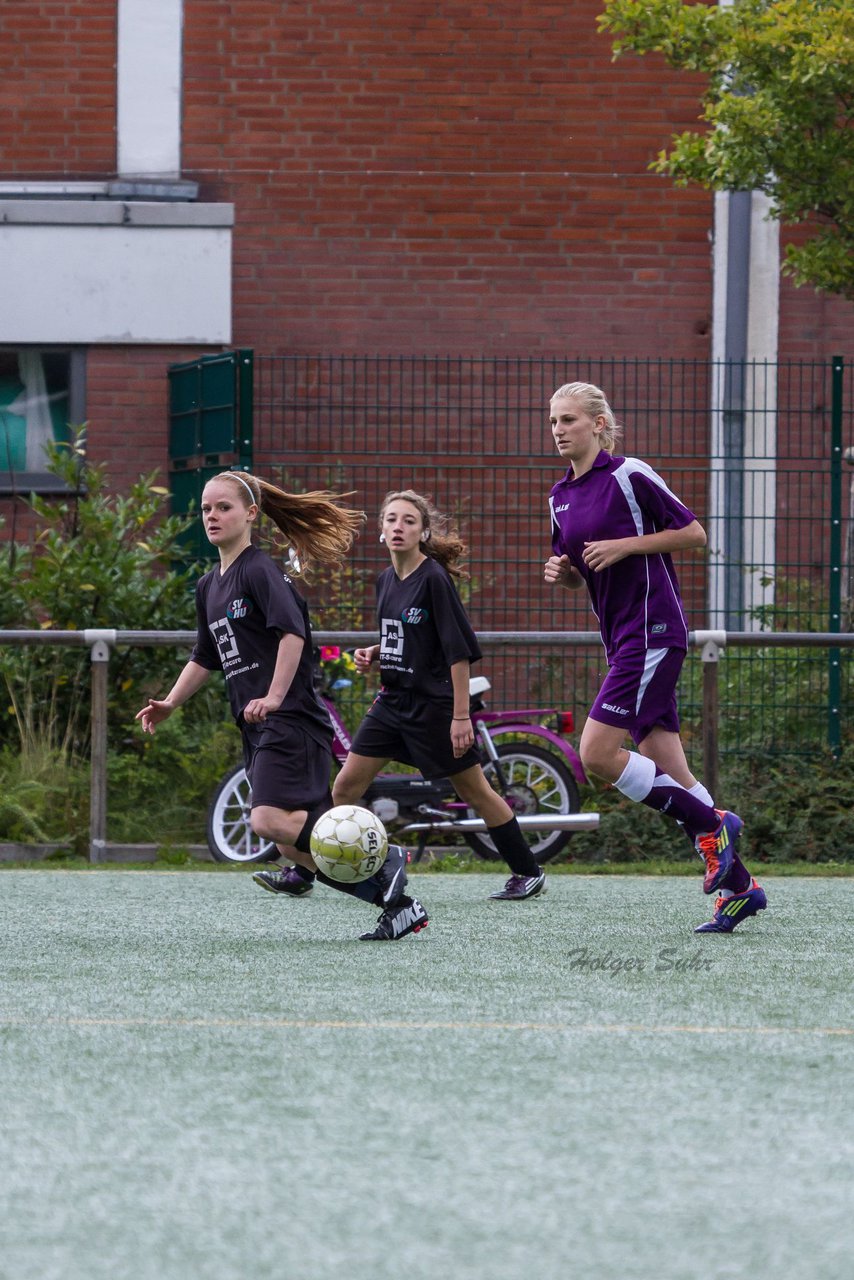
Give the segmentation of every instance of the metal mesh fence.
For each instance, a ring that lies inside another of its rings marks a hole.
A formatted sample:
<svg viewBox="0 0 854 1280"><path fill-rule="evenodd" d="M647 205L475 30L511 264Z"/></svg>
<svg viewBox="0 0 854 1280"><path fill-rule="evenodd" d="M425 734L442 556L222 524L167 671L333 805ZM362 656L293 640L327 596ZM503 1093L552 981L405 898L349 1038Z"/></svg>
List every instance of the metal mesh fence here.
<svg viewBox="0 0 854 1280"><path fill-rule="evenodd" d="M377 540L376 513L386 491L412 486L457 520L470 549L465 597L474 625L481 630L597 630L584 593L555 592L542 582L542 563L549 551L547 494L563 471L551 440L547 411L553 390L568 381L591 381L604 389L625 431L618 451L645 458L698 517L710 536L707 554L675 557L690 626L738 630L834 630L851 625L851 567L847 555L851 503L839 442L852 440L851 375L839 362L748 364L666 360L336 356L255 357L254 467L287 487L350 490L370 520L345 571L321 576L309 590L313 611L323 627L372 627L375 576L388 562ZM833 712L845 731L854 698L850 652L746 650L727 654L722 675L724 750L808 751L826 745ZM493 654L488 658L495 706L563 705L582 716L605 672L601 649ZM688 735L699 718L699 662L689 657L683 677L682 708ZM834 543L834 511L841 527Z"/></svg>

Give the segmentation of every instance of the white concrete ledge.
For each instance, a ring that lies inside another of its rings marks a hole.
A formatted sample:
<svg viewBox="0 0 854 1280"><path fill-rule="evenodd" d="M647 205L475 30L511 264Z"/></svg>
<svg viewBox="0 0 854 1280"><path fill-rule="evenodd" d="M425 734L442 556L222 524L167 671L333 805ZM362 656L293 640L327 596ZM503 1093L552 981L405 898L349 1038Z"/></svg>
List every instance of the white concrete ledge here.
<svg viewBox="0 0 854 1280"><path fill-rule="evenodd" d="M0 199L52 200L57 199L89 200L124 199L194 201L198 198L198 184L177 174L166 177L160 174L123 174L121 178L91 181L61 180L4 180L0 181Z"/></svg>
<svg viewBox="0 0 854 1280"><path fill-rule="evenodd" d="M121 226L230 227L234 225L234 205L229 203L192 203L181 201L90 200L60 199L43 200L21 199L0 199L0 224L35 226Z"/></svg>
<svg viewBox="0 0 854 1280"><path fill-rule="evenodd" d="M60 198L83 199L102 199L108 196L108 181L93 181L59 180L39 181L3 180L0 184L0 199L47 199Z"/></svg>
<svg viewBox="0 0 854 1280"><path fill-rule="evenodd" d="M218 345L231 343L231 263L234 205L149 202L0 200L0 256L6 305L0 309L0 342L7 344L105 344Z"/></svg>

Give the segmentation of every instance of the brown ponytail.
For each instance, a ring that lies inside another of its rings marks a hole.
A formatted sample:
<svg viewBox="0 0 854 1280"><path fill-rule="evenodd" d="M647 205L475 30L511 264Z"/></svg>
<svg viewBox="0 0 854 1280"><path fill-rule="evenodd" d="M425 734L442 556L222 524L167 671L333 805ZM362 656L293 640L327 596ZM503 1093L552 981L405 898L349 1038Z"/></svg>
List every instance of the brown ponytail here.
<svg viewBox="0 0 854 1280"><path fill-rule="evenodd" d="M335 565L346 555L366 518L364 512L339 505L342 496L325 490L297 494L289 493L246 471L225 471L214 478L220 481L231 480L246 506L250 505L250 498L277 527L283 536L285 546L293 548L299 560L299 569L291 568L293 575L304 574L314 560Z"/></svg>

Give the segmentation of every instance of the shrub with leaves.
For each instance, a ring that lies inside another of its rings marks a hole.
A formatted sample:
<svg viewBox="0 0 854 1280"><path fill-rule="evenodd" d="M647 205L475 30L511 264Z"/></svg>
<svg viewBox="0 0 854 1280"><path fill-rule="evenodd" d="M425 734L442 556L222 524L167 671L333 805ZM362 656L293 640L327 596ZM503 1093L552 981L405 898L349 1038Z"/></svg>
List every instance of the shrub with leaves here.
<svg viewBox="0 0 854 1280"><path fill-rule="evenodd" d="M104 467L88 463L82 430L70 443L50 446L47 469L62 481L65 491L58 495L29 497L36 524L35 538L27 544L6 544L0 551L0 567L6 587L0 605L0 627L51 630L82 630L90 628L185 630L195 626L192 592L196 566L174 567L179 558L178 539L187 526L187 519L162 514L169 492L155 483L156 474L142 477L123 495L110 491ZM0 728L6 741L18 740L23 751L37 746L80 754L86 752L89 734L90 662L87 648L48 645L0 646L0 677L5 694L0 707ZM109 662L109 718L112 734L128 732L128 724L149 688L160 687L173 679L176 654L170 649L119 647Z"/></svg>
<svg viewBox="0 0 854 1280"><path fill-rule="evenodd" d="M748 866L756 872L762 864L791 863L854 863L854 827L851 799L854 788L854 744L848 744L838 758L827 752L806 762L801 758L775 759L762 752L723 763L716 800L738 812L746 822L740 850ZM595 832L574 834L566 856L580 863L643 863L649 861L683 862L700 875L703 866L682 829L656 812L621 795L614 787L597 786L595 791L586 794L584 807L600 811L600 826Z"/></svg>
<svg viewBox="0 0 854 1280"><path fill-rule="evenodd" d="M769 197L772 215L786 225L803 224L804 241L786 245L784 267L796 282L854 299L854 198L851 180L854 146L852 78L854 74L854 11L850 0L737 0L731 5L683 3L678 0L607 0L598 26L613 35L615 57L627 50L640 54L659 52L671 66L706 76L699 127L679 134L650 167L672 176L679 186L693 181L716 191L760 190Z"/></svg>

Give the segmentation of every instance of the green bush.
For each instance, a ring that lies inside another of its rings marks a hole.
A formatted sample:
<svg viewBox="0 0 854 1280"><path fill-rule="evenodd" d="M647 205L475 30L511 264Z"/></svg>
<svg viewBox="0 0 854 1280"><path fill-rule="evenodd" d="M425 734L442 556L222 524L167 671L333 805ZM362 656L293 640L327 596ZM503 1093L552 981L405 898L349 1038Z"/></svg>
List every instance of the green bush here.
<svg viewBox="0 0 854 1280"><path fill-rule="evenodd" d="M88 464L81 430L70 443L51 446L47 469L63 483L61 494L29 499L36 527L30 543L6 543L0 550L0 568L6 588L0 601L0 627L37 630L193 630L195 625L192 587L201 568L180 563L179 540L189 521L163 514L169 492L155 483L155 475L141 477L124 495L110 492L104 467ZM239 757L239 741L216 680L154 738L143 736L133 718L150 693L168 690L187 655L173 649L121 646L112 653L108 667L108 837L117 841L204 840L206 805L217 781ZM90 658L88 648L48 645L0 646L0 735L0 840L19 842L59 842L78 854L88 851L89 804Z"/></svg>
<svg viewBox="0 0 854 1280"><path fill-rule="evenodd" d="M779 862L829 863L854 862L854 748L850 747L837 759L829 753L805 761L797 758L776 758L761 754L724 762L716 802L737 811L746 821L740 852L749 866ZM575 834L570 843L567 856L575 861L628 863L658 860L694 862L700 870L700 862L679 826L648 808L628 800L612 787L588 793L583 807L601 812L600 826L595 832Z"/></svg>
<svg viewBox="0 0 854 1280"><path fill-rule="evenodd" d="M174 567L178 554L178 540L188 524L186 518L163 515L168 492L155 484L155 474L138 479L125 496L109 492L105 468L87 463L82 431L69 443L49 447L48 470L64 483L61 495L31 496L29 504L35 518L35 535L29 543L6 543L0 550L0 570L5 586L0 605L0 627L45 630L82 630L90 628L185 630L195 626L192 592L197 566ZM0 700L0 730L3 742L19 741L22 749L51 750L81 756L88 752L90 693L90 660L86 648L46 645L0 646L0 677L7 696ZM149 689L161 688L175 670L175 653L169 650L124 646L114 653L109 664L108 713L111 739L121 738Z"/></svg>
<svg viewBox="0 0 854 1280"><path fill-rule="evenodd" d="M42 750L32 747L23 753L17 749L6 747L0 753L0 840L18 843L59 843L76 853L89 852L89 764L49 748Z"/></svg>
<svg viewBox="0 0 854 1280"><path fill-rule="evenodd" d="M136 734L126 742L122 753L111 753L108 759L108 839L114 843L205 843L206 817L210 800L220 781L242 759L240 734L228 713L221 687L205 689L151 735Z"/></svg>
<svg viewBox="0 0 854 1280"><path fill-rule="evenodd" d="M119 750L110 750L107 767L107 835L111 843L204 843L207 809L219 781L241 758L240 736L231 719L224 719L224 698L219 697L206 698L203 693L150 736L131 731ZM0 754L0 841L20 843L58 843L77 855L89 854L90 762L65 752L30 749L24 754L8 746Z"/></svg>

